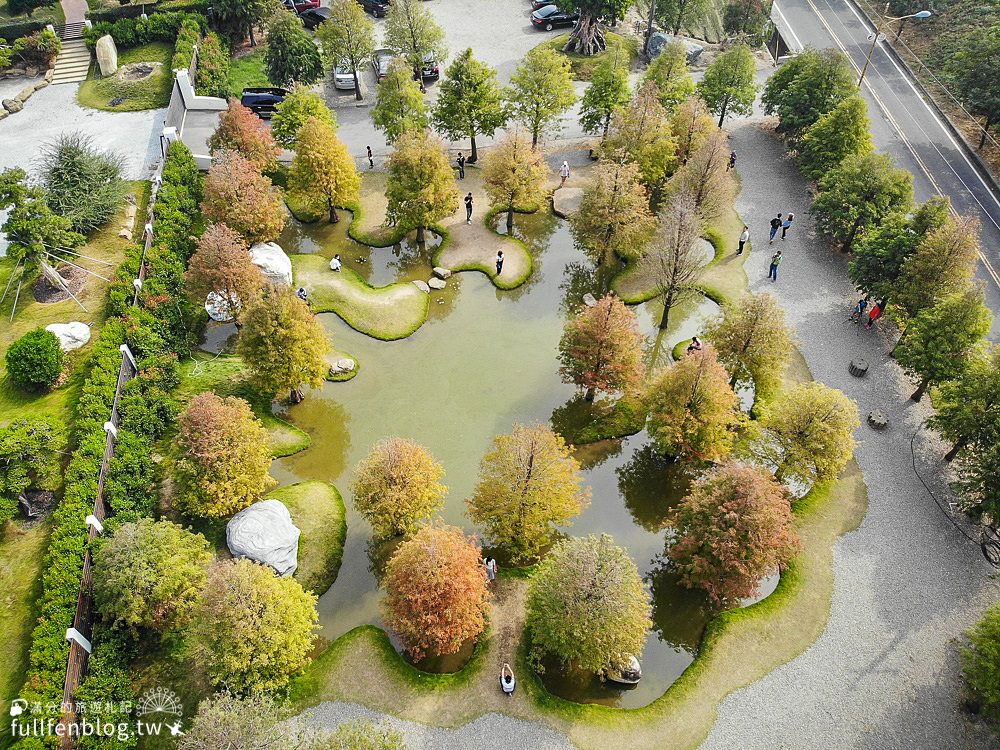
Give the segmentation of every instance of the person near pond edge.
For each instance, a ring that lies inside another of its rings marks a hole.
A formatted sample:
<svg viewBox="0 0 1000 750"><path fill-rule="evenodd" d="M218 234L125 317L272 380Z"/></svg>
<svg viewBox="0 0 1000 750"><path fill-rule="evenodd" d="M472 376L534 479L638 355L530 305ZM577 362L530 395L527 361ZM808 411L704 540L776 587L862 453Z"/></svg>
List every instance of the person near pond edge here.
<svg viewBox="0 0 1000 750"><path fill-rule="evenodd" d="M459 173L459 179L465 179L465 166L466 160L462 152L459 152L457 160L457 165Z"/></svg>
<svg viewBox="0 0 1000 750"><path fill-rule="evenodd" d="M697 336L693 336L686 350L687 354L698 351L702 350L702 343Z"/></svg>
<svg viewBox="0 0 1000 750"><path fill-rule="evenodd" d="M335 254L334 258L332 258L329 265L330 269L336 272L340 272L342 267L342 262L339 254Z"/></svg>
<svg viewBox="0 0 1000 750"><path fill-rule="evenodd" d="M489 556L484 559L484 565L487 577L488 583L492 583L495 579L497 571L497 565L496 561L493 557Z"/></svg>
<svg viewBox="0 0 1000 750"><path fill-rule="evenodd" d="M745 243L749 240L749 232L748 227L744 225L742 233L740 234L737 255L743 255Z"/></svg>
<svg viewBox="0 0 1000 750"><path fill-rule="evenodd" d="M768 277L776 282L778 274L778 267L782 260L782 253L779 249L771 258Z"/></svg>
<svg viewBox="0 0 1000 750"><path fill-rule="evenodd" d="M781 239L784 240L787 232L790 228L794 219L794 214L789 213L785 219L782 224Z"/></svg>
<svg viewBox="0 0 1000 750"><path fill-rule="evenodd" d="M504 261L504 256L502 250L499 250L497 254L496 261L496 273L498 277L501 274Z"/></svg>
<svg viewBox="0 0 1000 750"><path fill-rule="evenodd" d="M770 219L770 223L769 244L773 243L773 241L777 233L778 229L780 229L782 225L782 214L778 213L775 218Z"/></svg>
<svg viewBox="0 0 1000 750"><path fill-rule="evenodd" d="M564 185L570 174L570 169L567 161L564 160L560 168L560 176L561 178L560 187Z"/></svg>
<svg viewBox="0 0 1000 750"><path fill-rule="evenodd" d="M502 690L507 696L512 696L516 687L516 680L509 664L505 662L501 667L500 682Z"/></svg>
<svg viewBox="0 0 1000 750"><path fill-rule="evenodd" d="M464 200L467 216L467 224L472 224L471 220L473 211L473 197L471 191L465 196Z"/></svg>

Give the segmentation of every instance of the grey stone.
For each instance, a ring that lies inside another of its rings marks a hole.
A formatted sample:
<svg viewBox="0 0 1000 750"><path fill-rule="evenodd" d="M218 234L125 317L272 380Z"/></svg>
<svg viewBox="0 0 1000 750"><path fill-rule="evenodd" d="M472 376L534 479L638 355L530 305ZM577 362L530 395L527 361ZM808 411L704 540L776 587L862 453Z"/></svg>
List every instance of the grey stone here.
<svg viewBox="0 0 1000 750"><path fill-rule="evenodd" d="M131 241L133 237L133 234L131 230L127 228L123 228L119 231L118 236L127 240Z"/></svg>
<svg viewBox="0 0 1000 750"><path fill-rule="evenodd" d="M0 103L7 112L12 113L20 112L23 108L23 103L15 99L4 99Z"/></svg>
<svg viewBox="0 0 1000 750"><path fill-rule="evenodd" d="M32 78L38 76L39 72L38 67L34 66L27 66L25 69L25 76Z"/></svg>
<svg viewBox="0 0 1000 750"><path fill-rule="evenodd" d="M291 262L280 246L272 242L254 244L250 249L252 262L260 268L266 278L274 283L288 286L292 284L293 279Z"/></svg>
<svg viewBox="0 0 1000 750"><path fill-rule="evenodd" d="M9 116L10 114L6 109L0 108L0 120L2 120Z"/></svg>
<svg viewBox="0 0 1000 750"><path fill-rule="evenodd" d="M71 351L79 348L85 345L91 339L91 332L90 328L87 324L76 321L63 324L51 324L46 326L46 330L51 332L56 336L59 341L60 347L63 351Z"/></svg>
<svg viewBox="0 0 1000 750"><path fill-rule="evenodd" d="M443 280L435 277L428 280L427 284L430 289L439 290L446 288L446 282Z"/></svg>
<svg viewBox="0 0 1000 750"><path fill-rule="evenodd" d="M596 307L597 301L593 294L589 293L584 294L582 299L584 304L589 307Z"/></svg>
<svg viewBox="0 0 1000 750"><path fill-rule="evenodd" d="M422 280L413 280L412 282L417 288L426 293L430 293L430 288L427 283Z"/></svg>
<svg viewBox="0 0 1000 750"><path fill-rule="evenodd" d="M297 556L300 531L293 523L289 512L284 504L274 499L266 499L252 505L236 514L227 525L226 532L227 546L234 556L247 558L271 566L281 577L293 574L297 568Z"/></svg>
<svg viewBox="0 0 1000 750"><path fill-rule="evenodd" d="M562 218L567 218L579 209L583 197L584 191L582 188L570 187L561 187L554 192L552 197L553 207L553 212Z"/></svg>
<svg viewBox="0 0 1000 750"><path fill-rule="evenodd" d="M330 368L332 372L340 374L350 372L354 370L356 366L355 360L348 358L343 358L336 361Z"/></svg>
<svg viewBox="0 0 1000 750"><path fill-rule="evenodd" d="M115 74L118 69L118 60L117 49L114 40L111 36L106 34L98 39L95 48L95 52L102 76L106 77Z"/></svg>
<svg viewBox="0 0 1000 750"><path fill-rule="evenodd" d="M441 267L434 267L432 271L433 275L440 279L445 280L450 278L452 274L451 270Z"/></svg>
<svg viewBox="0 0 1000 750"><path fill-rule="evenodd" d="M650 37L649 50L649 54L651 59L659 56L667 44L676 41L681 42L685 47L687 54L687 61L690 63L694 62L704 50L702 46L692 41L685 38L671 35L661 32L656 32Z"/></svg>

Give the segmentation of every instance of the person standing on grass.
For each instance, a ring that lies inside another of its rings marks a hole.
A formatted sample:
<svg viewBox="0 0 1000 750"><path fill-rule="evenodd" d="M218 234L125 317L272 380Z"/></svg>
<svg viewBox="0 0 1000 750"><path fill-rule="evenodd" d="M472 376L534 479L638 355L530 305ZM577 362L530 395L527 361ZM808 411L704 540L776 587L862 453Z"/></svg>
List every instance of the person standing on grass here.
<svg viewBox="0 0 1000 750"><path fill-rule="evenodd" d="M459 173L459 179L465 179L465 169L464 169L466 161L464 154L460 152L457 159L457 165Z"/></svg>
<svg viewBox="0 0 1000 750"><path fill-rule="evenodd" d="M367 152L367 156L369 163L369 168L373 170L374 166L373 153L370 145L366 147Z"/></svg>
<svg viewBox="0 0 1000 750"><path fill-rule="evenodd" d="M771 219L770 223L769 244L773 243L773 241L778 231L782 225L782 214L778 213L775 218Z"/></svg>
<svg viewBox="0 0 1000 750"><path fill-rule="evenodd" d="M794 219L794 214L789 213L782 224L781 240L785 240L787 231L790 229Z"/></svg>
<svg viewBox="0 0 1000 750"><path fill-rule="evenodd" d="M471 191L465 196L464 200L467 216L467 224L471 224L471 220L473 211L473 197Z"/></svg>
<svg viewBox="0 0 1000 750"><path fill-rule="evenodd" d="M778 271L778 267L782 260L782 253L779 249L771 258L768 277L775 282L777 281Z"/></svg>
<svg viewBox="0 0 1000 750"><path fill-rule="evenodd" d="M743 255L745 243L749 240L749 232L748 227L744 224L743 230L739 237L739 243L738 248L737 255Z"/></svg>
<svg viewBox="0 0 1000 750"><path fill-rule="evenodd" d="M561 187L565 184L570 174L570 169L567 161L564 160L560 168L560 175L561 179L560 186Z"/></svg>
<svg viewBox="0 0 1000 750"><path fill-rule="evenodd" d="M501 275L502 269L504 262L504 256L502 250L499 250L497 254L496 261L496 275L499 276Z"/></svg>

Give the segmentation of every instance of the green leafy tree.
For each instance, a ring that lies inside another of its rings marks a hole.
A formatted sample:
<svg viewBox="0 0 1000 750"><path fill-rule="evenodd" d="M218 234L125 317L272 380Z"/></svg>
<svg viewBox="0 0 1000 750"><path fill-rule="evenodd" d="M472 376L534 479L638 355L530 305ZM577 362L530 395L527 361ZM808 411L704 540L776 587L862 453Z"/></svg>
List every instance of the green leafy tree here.
<svg viewBox="0 0 1000 750"><path fill-rule="evenodd" d="M714 603L730 607L738 607L740 600L758 596L761 581L776 570L785 568L800 546L787 493L780 483L760 468L729 462L720 465L701 477L671 515L671 523L677 529L678 538L667 550L685 586L702 588Z"/></svg>
<svg viewBox="0 0 1000 750"><path fill-rule="evenodd" d="M478 160L477 135L493 136L496 130L505 126L510 116L503 91L498 82L496 70L474 58L470 47L459 55L447 68L445 80L438 86L438 98L432 116L434 127L447 138L453 141L469 137L471 144L471 152L468 162L474 163Z"/></svg>
<svg viewBox="0 0 1000 750"><path fill-rule="evenodd" d="M442 141L425 130L411 130L402 135L388 161L388 180L386 194L389 215L399 226L416 229L416 242L424 242L424 228L454 213L458 208L458 194L453 173Z"/></svg>
<svg viewBox="0 0 1000 750"><path fill-rule="evenodd" d="M299 131L308 119L315 118L335 129L337 125L336 117L319 94L301 85L296 85L283 101L277 105L270 121L272 137L285 148L294 148ZM361 8L354 0L337 0L338 5L345 2L353 8ZM321 25L320 31L332 25L328 22Z"/></svg>
<svg viewBox="0 0 1000 750"><path fill-rule="evenodd" d="M928 233L943 226L949 219L950 202L947 198L935 197L917 207L911 216L898 213L888 216L877 226L870 228L856 243L849 267L850 278L860 290L880 300L888 300L895 295L903 266L907 259L914 254Z"/></svg>
<svg viewBox="0 0 1000 750"><path fill-rule="evenodd" d="M844 251L850 251L859 235L893 213L910 211L913 200L913 179L910 173L894 166L888 154L871 154L847 156L837 168L825 174L819 181L819 192L810 209L816 220L817 227L840 244Z"/></svg>
<svg viewBox="0 0 1000 750"><path fill-rule="evenodd" d="M288 177L289 191L301 201L312 203L321 203L328 212L330 223L340 221L335 208L354 204L359 200L360 180L353 158L337 136L335 129L326 122L316 118L309 118L299 131L294 155Z"/></svg>
<svg viewBox="0 0 1000 750"><path fill-rule="evenodd" d="M692 155L700 150L708 138L717 132L717 127L704 102L698 97L691 97L680 103L670 118L670 126L677 142L677 162L682 165L687 163Z"/></svg>
<svg viewBox="0 0 1000 750"><path fill-rule="evenodd" d="M706 70L703 78L696 87L698 92L710 111L719 116L718 127L722 127L727 114L748 115L752 113L753 105L757 90L755 79L755 62L751 50L744 44L740 44L718 56Z"/></svg>
<svg viewBox="0 0 1000 750"><path fill-rule="evenodd" d="M531 580L528 596L526 629L530 635L532 657L538 669L543 656L550 656L562 663L593 673L604 673L628 667L631 657L641 654L648 630L651 626L649 597L634 563L626 550L615 545L609 535L601 535L567 540L557 543L546 559L541 562Z"/></svg>
<svg viewBox="0 0 1000 750"><path fill-rule="evenodd" d="M428 126L428 117L420 85L414 80L405 60L398 58L392 61L387 74L378 85L375 102L371 114L375 127L383 131L387 142L392 145L405 133L413 131L424 131Z"/></svg>
<svg viewBox="0 0 1000 750"><path fill-rule="evenodd" d="M707 327L703 337L713 345L720 362L731 374L730 385L752 384L760 395L773 393L780 384L781 378L793 350L793 334L785 319L784 311L772 295L764 293L755 295L747 294L734 303L725 304L721 315Z"/></svg>
<svg viewBox="0 0 1000 750"><path fill-rule="evenodd" d="M602 158L594 170L593 179L586 187L578 210L571 215L570 222L574 238L596 264L611 263L616 255L623 258L636 257L650 240L656 225L655 217L649 209L649 201L641 181L638 167L632 163Z"/></svg>
<svg viewBox="0 0 1000 750"><path fill-rule="evenodd" d="M57 487L60 476L57 455L57 429L55 423L47 419L16 419L0 429L0 528L17 514L20 495L28 489L53 490Z"/></svg>
<svg viewBox="0 0 1000 750"><path fill-rule="evenodd" d="M460 528L435 523L422 528L401 544L387 565L384 581L386 595L382 605L385 623L399 638L413 659L419 660L428 655L443 655L455 653L470 639L477 639L485 629L490 597L480 549L473 539L467 539Z"/></svg>
<svg viewBox="0 0 1000 750"><path fill-rule="evenodd" d="M273 396L282 390L290 392L290 399L294 404L303 400L302 385L320 388L330 367L325 357L330 343L322 326L311 313L307 305L286 288L265 288L263 295L244 311L236 351L250 370L250 381L261 393Z"/></svg>
<svg viewBox="0 0 1000 750"><path fill-rule="evenodd" d="M652 192L654 205L666 180L673 172L677 164L677 143L662 105L656 84L648 80L640 89L627 107L613 115L611 132L604 141L601 151L613 159L624 159L636 165L639 169L642 181Z"/></svg>
<svg viewBox="0 0 1000 750"><path fill-rule="evenodd" d="M765 408L761 423L768 433L762 448L762 456L776 468L775 477L780 481L789 479L810 485L835 479L850 459L854 448L853 432L860 424L856 404L841 392L817 382L810 382L794 386Z"/></svg>
<svg viewBox="0 0 1000 750"><path fill-rule="evenodd" d="M570 382L586 389L586 400L593 401L597 391L612 393L629 390L639 382L644 337L639 331L635 314L617 297L605 296L592 307L585 306L566 324L559 346L561 367L560 371L564 382Z"/></svg>
<svg viewBox="0 0 1000 750"><path fill-rule="evenodd" d="M977 515L990 518L994 520L1000 517L1000 424L994 422L986 426L982 433L984 439L977 445L968 447L960 452L956 464L956 471L958 478L955 488L962 500L964 506Z"/></svg>
<svg viewBox="0 0 1000 750"><path fill-rule="evenodd" d="M281 4L278 0L216 0L212 5L214 23L217 29L233 43L237 45L249 36L251 46L256 46L255 28L260 26L275 14L283 11Z"/></svg>
<svg viewBox="0 0 1000 750"><path fill-rule="evenodd" d="M314 630L318 619L315 595L305 591L295 579L276 576L272 569L246 559L221 562L210 570L199 611L194 622L195 639L204 651L206 669L213 684L243 695L264 691L275 691L286 687L290 677L308 664L316 636Z"/></svg>
<svg viewBox="0 0 1000 750"><path fill-rule="evenodd" d="M226 149L238 153L247 159L263 172L275 168L280 151L270 131L260 118L234 98L230 98L228 109L219 113L219 124L207 143L212 154Z"/></svg>
<svg viewBox="0 0 1000 750"><path fill-rule="evenodd" d="M22 169L12 168L0 172L0 210L7 210L7 217L2 227L8 245L6 257L23 262L28 267L33 267L44 261L47 253L57 253L62 249L72 249L85 244L85 236L73 231L70 220L55 213L46 201L46 194L44 188L28 185L26 173Z"/></svg>
<svg viewBox="0 0 1000 750"><path fill-rule="evenodd" d="M199 239L196 251L189 261L184 277L185 290L192 302L200 305L205 302L207 295L214 292L218 299L221 310L230 318L237 319L245 305L249 305L260 293L265 280L261 271L252 261L248 246L241 236L224 224L213 224L208 227Z"/></svg>
<svg viewBox="0 0 1000 750"><path fill-rule="evenodd" d="M212 391L196 395L178 418L177 455L174 472L176 503L185 511L196 516L208 518L225 518L261 499L264 493L277 483L267 474L271 464L271 453L267 431L253 413L248 402L236 397L221 398Z"/></svg>
<svg viewBox="0 0 1000 750"><path fill-rule="evenodd" d="M908 318L912 318L949 294L964 291L972 283L979 254L979 224L976 218L948 218L942 225L926 234L916 249L903 263L897 286L896 298Z"/></svg>
<svg viewBox="0 0 1000 750"><path fill-rule="evenodd" d="M513 119L524 125L532 134L532 148L535 148L540 138L546 131L555 130L563 115L576 101L571 68L567 58L550 49L543 47L535 47L527 53L511 78L511 87L506 91Z"/></svg>
<svg viewBox="0 0 1000 750"><path fill-rule="evenodd" d="M422 0L394 0L390 5L386 18L384 39L387 46L395 50L404 57L414 76L419 77L426 60L432 58L440 62L446 57L448 52L443 29L439 26L431 12L423 6Z"/></svg>
<svg viewBox="0 0 1000 750"><path fill-rule="evenodd" d="M656 291L664 306L658 327L662 330L668 328L670 311L684 300L695 294L694 283L707 263L695 245L703 227L693 195L687 194L676 195L661 213L659 224L652 246L647 252L647 262Z"/></svg>
<svg viewBox="0 0 1000 750"><path fill-rule="evenodd" d="M276 86L287 86L295 82L310 86L323 78L324 68L319 50L311 37L295 14L281 12L274 15L268 25L267 45L264 56L264 66L269 81Z"/></svg>
<svg viewBox="0 0 1000 750"><path fill-rule="evenodd" d="M652 82L657 86L660 103L668 113L673 113L680 104L691 97L695 89L695 85L689 73L687 63L687 51L682 42L676 41L665 44L660 54L651 61L643 75L643 85Z"/></svg>
<svg viewBox="0 0 1000 750"><path fill-rule="evenodd" d="M762 102L765 112L770 115L777 114L779 118L779 131L785 133L794 142L823 115L833 110L840 102L857 93L857 78L845 53L831 49L822 50L806 49L782 65L766 82L762 96Z"/></svg>
<svg viewBox="0 0 1000 750"><path fill-rule="evenodd" d="M508 235L512 233L514 211L519 208L528 208L540 205L546 195L546 181L550 172L542 154L532 148L521 128L514 128L509 130L500 142L490 151L485 159L482 173L484 190L489 198L491 206L506 211Z"/></svg>
<svg viewBox="0 0 1000 750"><path fill-rule="evenodd" d="M344 64L353 72L356 101L361 101L362 97L359 76L359 71L375 51L374 23L355 0L333 0L330 5L330 17L316 30L316 35L320 42L325 63L328 68Z"/></svg>
<svg viewBox="0 0 1000 750"><path fill-rule="evenodd" d="M630 101L630 92L628 82L628 71L612 57L607 57L595 67L590 84L582 97L580 122L584 131L591 134L601 134L603 139L607 137L613 115L622 110Z"/></svg>
<svg viewBox="0 0 1000 750"><path fill-rule="evenodd" d="M507 549L514 564L522 564L536 560L550 541L554 527L569 525L572 518L580 514L589 502L589 489L583 489L579 463L573 457L563 438L544 425L527 426L515 423L512 433L497 436L481 463L479 481L468 504L468 514L471 520L483 527L490 544Z"/></svg>
<svg viewBox="0 0 1000 750"><path fill-rule="evenodd" d="M973 695L981 714L991 719L1000 719L1000 604L996 604L985 612L983 616L968 634L968 643L962 652L963 671L966 682Z"/></svg>
<svg viewBox="0 0 1000 750"><path fill-rule="evenodd" d="M627 11L633 4L635 0L557 0L556 4L566 11L580 13L579 21L575 24L563 51L589 56L599 53L607 49L607 44L604 34L604 23L616 24L619 20L623 20Z"/></svg>
<svg viewBox="0 0 1000 750"><path fill-rule="evenodd" d="M726 4L723 10L722 26L725 32L735 36L747 36L755 38L762 33L769 19L770 13L770 7L760 0L735 0Z"/></svg>
<svg viewBox="0 0 1000 750"><path fill-rule="evenodd" d="M98 151L90 138L78 132L61 134L54 141L43 144L39 161L40 181L45 190L46 202L56 214L68 220L74 231L85 233L107 224L122 206L128 187L123 179L124 159L120 154Z"/></svg>
<svg viewBox="0 0 1000 750"><path fill-rule="evenodd" d="M65 357L55 334L43 328L39 327L28 332L12 343L5 354L7 373L13 383L22 389L30 391L42 391L55 385L61 375Z"/></svg>
<svg viewBox="0 0 1000 750"><path fill-rule="evenodd" d="M376 537L385 538L411 533L441 508L448 488L440 482L444 471L427 449L407 439L394 437L376 443L369 454L356 468L352 493L356 509L370 524Z"/></svg>
<svg viewBox="0 0 1000 750"><path fill-rule="evenodd" d="M692 30L698 28L713 9L711 2L707 0L656 0L656 18L663 28L670 29L672 34L676 36L681 33L682 29Z"/></svg>
<svg viewBox="0 0 1000 750"><path fill-rule="evenodd" d="M929 425L954 444L945 457L950 462L964 447L984 448L988 439L1000 426L1000 347L995 347L987 353L975 350L969 357L960 377L941 383L934 400L936 413L928 420Z"/></svg>
<svg viewBox="0 0 1000 750"><path fill-rule="evenodd" d="M738 399L729 384L729 375L719 363L713 348L707 344L699 351L693 352L666 369L651 385L647 396L650 413L649 432L660 451L673 457L706 461L719 461L731 452L741 418L737 411Z"/></svg>
<svg viewBox="0 0 1000 750"><path fill-rule="evenodd" d="M908 334L895 349L895 357L906 372L920 381L918 387L911 397L915 402L921 399L928 386L957 378L962 377L969 360L982 345L984 336L988 333L992 324L992 315L984 303L984 293L977 287L971 286L963 292L949 295L917 314L908 328Z"/></svg>
<svg viewBox="0 0 1000 750"><path fill-rule="evenodd" d="M813 179L818 179L838 166L847 156L863 156L872 152L874 148L870 132L870 122L867 115L867 105L860 96L854 95L843 100L830 111L824 114L805 131L799 146L799 164L804 174Z"/></svg>
<svg viewBox="0 0 1000 750"><path fill-rule="evenodd" d="M98 547L94 555L94 597L98 610L106 622L121 625L135 632L146 629L162 632L185 625L193 616L207 578L207 568L212 559L208 543L204 537L170 522L145 518L121 525L112 536Z"/></svg>
<svg viewBox="0 0 1000 750"><path fill-rule="evenodd" d="M977 149L984 146L989 129L1000 120L1000 88L997 81L997 72L1000 68L1000 22L987 27L971 30L960 37L958 48L947 61L946 70L959 98L972 114L983 118L982 132Z"/></svg>

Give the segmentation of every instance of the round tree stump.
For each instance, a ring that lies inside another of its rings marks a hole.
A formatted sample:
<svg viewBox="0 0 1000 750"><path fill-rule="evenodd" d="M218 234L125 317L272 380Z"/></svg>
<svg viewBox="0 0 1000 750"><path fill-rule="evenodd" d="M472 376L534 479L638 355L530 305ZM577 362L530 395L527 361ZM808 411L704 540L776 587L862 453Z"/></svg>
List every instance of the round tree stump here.
<svg viewBox="0 0 1000 750"><path fill-rule="evenodd" d="M860 358L851 361L849 365L849 372L856 377L861 377L865 376L868 370L869 366L865 359Z"/></svg>
<svg viewBox="0 0 1000 750"><path fill-rule="evenodd" d="M868 424L874 429L879 430L883 430L887 428L889 423L888 417L882 412L878 410L871 411L867 418Z"/></svg>

